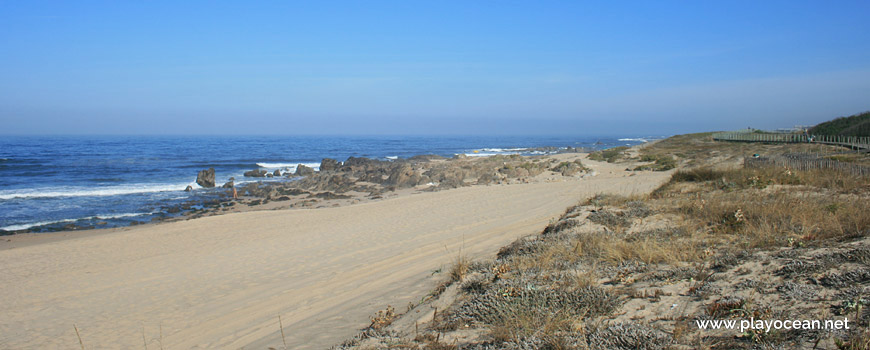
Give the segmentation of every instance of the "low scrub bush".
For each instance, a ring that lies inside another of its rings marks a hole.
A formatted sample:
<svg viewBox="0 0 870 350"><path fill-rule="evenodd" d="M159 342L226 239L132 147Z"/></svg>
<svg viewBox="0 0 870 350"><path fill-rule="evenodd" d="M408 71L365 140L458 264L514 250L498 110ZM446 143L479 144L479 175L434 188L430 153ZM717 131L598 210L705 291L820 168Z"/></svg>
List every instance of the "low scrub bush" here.
<svg viewBox="0 0 870 350"><path fill-rule="evenodd" d="M625 157L624 152L630 148L623 146L615 147L590 153L588 157L590 160L601 161L605 161L609 163L613 163Z"/></svg>

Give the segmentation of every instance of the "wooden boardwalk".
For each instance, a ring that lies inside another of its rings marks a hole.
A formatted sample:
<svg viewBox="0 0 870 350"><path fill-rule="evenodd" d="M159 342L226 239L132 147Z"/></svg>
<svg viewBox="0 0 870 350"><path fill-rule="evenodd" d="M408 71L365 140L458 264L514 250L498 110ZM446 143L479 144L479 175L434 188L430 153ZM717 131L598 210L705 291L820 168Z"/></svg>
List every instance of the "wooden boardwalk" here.
<svg viewBox="0 0 870 350"><path fill-rule="evenodd" d="M721 132L712 134L713 139L719 141L748 142L781 143L808 143L836 145L846 147L858 151L866 152L870 151L870 137L837 136L819 135L795 134L760 133L746 132Z"/></svg>

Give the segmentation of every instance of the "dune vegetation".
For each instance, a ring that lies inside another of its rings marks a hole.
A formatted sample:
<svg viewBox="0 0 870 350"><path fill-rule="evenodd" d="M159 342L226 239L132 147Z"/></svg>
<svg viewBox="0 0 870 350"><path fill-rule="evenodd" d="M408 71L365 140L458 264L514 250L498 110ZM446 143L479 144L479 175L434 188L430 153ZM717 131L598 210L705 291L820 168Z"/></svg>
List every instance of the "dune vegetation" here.
<svg viewBox="0 0 870 350"><path fill-rule="evenodd" d="M386 349L754 349L759 348L870 349L870 311L870 214L870 180L832 171L797 171L780 167L744 169L741 159L754 153L768 154L807 151L836 152L821 145L773 145L714 142L708 134L678 135L636 151L624 149L593 153L588 159L628 165L626 171L655 170L677 167L669 181L651 193L628 197L604 194L582 199L535 235L524 237L501 249L493 259L476 261L457 259L444 283L421 303L365 331L339 348ZM742 319L785 320L850 320L850 330L764 330L700 329L699 321Z"/></svg>

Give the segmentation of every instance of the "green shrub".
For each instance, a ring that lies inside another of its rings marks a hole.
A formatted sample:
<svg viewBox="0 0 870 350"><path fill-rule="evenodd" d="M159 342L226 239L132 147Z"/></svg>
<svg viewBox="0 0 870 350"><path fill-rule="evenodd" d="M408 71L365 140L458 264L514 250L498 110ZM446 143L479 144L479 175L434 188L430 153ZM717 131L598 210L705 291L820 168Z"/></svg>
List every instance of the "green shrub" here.
<svg viewBox="0 0 870 350"><path fill-rule="evenodd" d="M863 137L870 136L870 111L846 117L840 117L817 125L809 130L810 134L821 135L832 135L855 136L859 136Z"/></svg>
<svg viewBox="0 0 870 350"><path fill-rule="evenodd" d="M670 156L644 155L641 158L642 161L651 161L655 162L652 164L640 165L633 170L643 170L664 171L676 168L677 164L676 160Z"/></svg>
<svg viewBox="0 0 870 350"><path fill-rule="evenodd" d="M591 160L601 161L605 161L609 163L612 163L624 157L624 152L629 148L625 146L619 146L621 147L616 147L598 151L591 153L588 158Z"/></svg>

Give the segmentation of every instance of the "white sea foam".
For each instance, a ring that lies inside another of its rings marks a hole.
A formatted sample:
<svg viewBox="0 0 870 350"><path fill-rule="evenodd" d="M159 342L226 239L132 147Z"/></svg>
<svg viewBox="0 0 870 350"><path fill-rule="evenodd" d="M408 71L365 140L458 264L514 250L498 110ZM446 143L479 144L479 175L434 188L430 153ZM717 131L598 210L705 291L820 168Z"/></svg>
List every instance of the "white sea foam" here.
<svg viewBox="0 0 870 350"><path fill-rule="evenodd" d="M11 231L23 230L38 226L40 226L60 223L75 222L81 220L108 220L128 217L132 217L156 214L153 212L146 213L131 213L109 214L100 214L93 216L76 219L67 219L51 221L46 221L22 224L5 226L6 227L0 227L0 230Z"/></svg>
<svg viewBox="0 0 870 350"><path fill-rule="evenodd" d="M465 153L464 155L471 157L486 157L506 154L504 153L484 152L473 152L469 153ZM512 153L515 154L517 153Z"/></svg>
<svg viewBox="0 0 870 350"><path fill-rule="evenodd" d="M617 140L620 141L633 141L646 143L649 140L642 138L621 138Z"/></svg>
<svg viewBox="0 0 870 350"><path fill-rule="evenodd" d="M313 170L319 171L320 163L268 163L265 162L261 163L256 163L256 165L262 168L273 170L284 169L290 172L295 172L298 165L302 164L309 167L315 169Z"/></svg>
<svg viewBox="0 0 870 350"><path fill-rule="evenodd" d="M398 156L387 156L384 158L391 160L397 160L398 158Z"/></svg>
<svg viewBox="0 0 870 350"><path fill-rule="evenodd" d="M114 186L90 188L72 187L57 187L38 189L10 190L0 191L0 200L6 200L20 198L40 198L63 197L104 196L108 196L129 194L148 193L174 191L181 191L185 189L188 184L134 184L132 185ZM198 185L193 187L199 187Z"/></svg>
<svg viewBox="0 0 870 350"><path fill-rule="evenodd" d="M74 222L78 220L74 219L65 219L67 220L47 221L39 222L24 224L4 226L5 227L0 227L0 230L10 231L14 231L27 229L32 227L52 224L68 222Z"/></svg>
<svg viewBox="0 0 870 350"><path fill-rule="evenodd" d="M528 148L509 148L505 149L503 148L485 148L480 151L489 152L495 152L499 153L512 152L516 152L528 150Z"/></svg>
<svg viewBox="0 0 870 350"><path fill-rule="evenodd" d="M529 150L527 148L483 148L464 153L464 155L471 157L485 157L497 155L510 155L519 154L523 151Z"/></svg>
<svg viewBox="0 0 870 350"><path fill-rule="evenodd" d="M145 212L143 213L131 213L109 214L99 214L91 217L87 217L84 219L90 219L105 220L121 218L148 215L156 214L158 212Z"/></svg>

